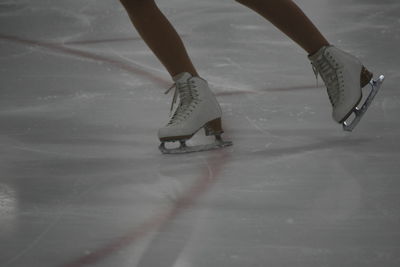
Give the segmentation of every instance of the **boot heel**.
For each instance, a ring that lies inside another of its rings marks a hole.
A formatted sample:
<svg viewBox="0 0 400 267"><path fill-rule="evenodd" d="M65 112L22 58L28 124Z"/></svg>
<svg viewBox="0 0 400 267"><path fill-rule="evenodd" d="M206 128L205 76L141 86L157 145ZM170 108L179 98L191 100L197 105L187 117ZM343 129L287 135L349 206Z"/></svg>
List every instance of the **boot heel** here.
<svg viewBox="0 0 400 267"><path fill-rule="evenodd" d="M206 123L204 127L206 136L215 135L219 135L223 133L222 125L221 120L221 118L216 118L218 119L215 119Z"/></svg>
<svg viewBox="0 0 400 267"><path fill-rule="evenodd" d="M372 79L374 74L369 71L363 66L361 71L360 80L360 84L361 88L365 87Z"/></svg>

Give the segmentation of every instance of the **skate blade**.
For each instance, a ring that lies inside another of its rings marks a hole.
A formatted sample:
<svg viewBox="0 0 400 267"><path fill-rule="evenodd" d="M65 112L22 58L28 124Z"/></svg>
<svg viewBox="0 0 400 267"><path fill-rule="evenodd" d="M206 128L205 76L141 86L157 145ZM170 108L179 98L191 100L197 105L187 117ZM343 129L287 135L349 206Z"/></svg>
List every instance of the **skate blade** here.
<svg viewBox="0 0 400 267"><path fill-rule="evenodd" d="M214 143L202 145L190 146L186 146L186 144L184 144L177 148L166 148L163 142L160 144L159 148L162 154L182 154L198 152L207 151L218 149L234 145L231 141L225 141L221 139L220 140L216 140Z"/></svg>
<svg viewBox="0 0 400 267"><path fill-rule="evenodd" d="M345 121L342 123L343 129L344 131L348 131L349 132L353 131L371 104L376 95L381 87L384 81L385 77L382 75L376 80L371 80L369 84L372 88L371 92L370 93L361 108L360 108L356 106L353 110L352 112L354 113L355 117L351 122Z"/></svg>

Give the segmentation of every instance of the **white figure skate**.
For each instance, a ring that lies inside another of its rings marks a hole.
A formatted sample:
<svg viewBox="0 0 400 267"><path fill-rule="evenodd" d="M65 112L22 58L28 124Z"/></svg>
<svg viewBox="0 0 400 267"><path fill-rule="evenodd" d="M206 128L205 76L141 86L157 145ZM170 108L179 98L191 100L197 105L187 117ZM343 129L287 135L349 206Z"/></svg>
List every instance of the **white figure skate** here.
<svg viewBox="0 0 400 267"><path fill-rule="evenodd" d="M366 69L357 58L332 46L326 46L321 48L318 52L313 55L309 56L314 72L316 76L320 75L326 86L330 101L333 107L333 111L332 115L334 120L342 124L344 131L352 131L359 122L371 103L381 86L384 80L384 76L380 75L378 79L373 80L373 74ZM369 84L372 88L367 98L361 107L356 106L361 102L362 96L362 88ZM355 117L350 122L346 121L354 113Z"/></svg>
<svg viewBox="0 0 400 267"><path fill-rule="evenodd" d="M194 77L188 73L181 73L173 78L175 83L166 93L175 88L173 99L171 107L171 113L178 96L180 101L175 111L167 125L159 129L158 136L161 142L159 149L164 154L175 154L204 151L220 148L232 145L231 141L223 141L221 135L223 132L221 121L222 111L215 97L209 88L207 82L199 77ZM215 142L207 145L187 146L185 142L203 127L207 136L215 135ZM178 148L166 148L165 142L178 142L181 144Z"/></svg>

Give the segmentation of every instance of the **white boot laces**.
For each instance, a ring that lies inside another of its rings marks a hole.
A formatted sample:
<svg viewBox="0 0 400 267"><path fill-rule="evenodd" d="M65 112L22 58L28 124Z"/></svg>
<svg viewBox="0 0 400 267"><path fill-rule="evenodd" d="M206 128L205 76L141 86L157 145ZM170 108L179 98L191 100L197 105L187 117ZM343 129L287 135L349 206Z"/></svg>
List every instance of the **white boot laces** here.
<svg viewBox="0 0 400 267"><path fill-rule="evenodd" d="M340 101L341 92L343 92L343 84L344 86L342 72L339 68L339 65L330 53L327 53L327 55L323 54L310 64L312 64L313 71L316 76L317 81L319 73L326 86L328 94L331 104L335 107Z"/></svg>
<svg viewBox="0 0 400 267"><path fill-rule="evenodd" d="M172 103L171 102L170 114L171 116L175 104L179 94L180 103L179 104L167 125L171 125L186 119L195 108L198 103L200 102L198 92L197 93L195 82L189 79L187 82L179 83L175 83L164 93L167 94L174 88L174 93Z"/></svg>

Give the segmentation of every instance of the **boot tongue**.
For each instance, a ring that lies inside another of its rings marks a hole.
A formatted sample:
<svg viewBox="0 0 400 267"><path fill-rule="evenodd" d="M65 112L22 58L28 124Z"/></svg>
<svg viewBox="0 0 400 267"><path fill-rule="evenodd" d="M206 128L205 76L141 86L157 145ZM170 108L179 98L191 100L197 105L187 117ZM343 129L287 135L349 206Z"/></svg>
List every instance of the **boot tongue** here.
<svg viewBox="0 0 400 267"><path fill-rule="evenodd" d="M193 77L190 73L186 72L183 72L173 77L173 81L174 80L176 84L176 88L178 91L179 96L181 103L180 101L180 105L186 105L190 104L191 100L190 89L188 82L189 79Z"/></svg>
<svg viewBox="0 0 400 267"><path fill-rule="evenodd" d="M308 55L309 60L313 62L317 60L325 51L328 48L333 46L331 45L327 46L324 46L322 47L316 52L314 54Z"/></svg>
<svg viewBox="0 0 400 267"><path fill-rule="evenodd" d="M173 77L174 82L185 82L190 78L193 76L191 74L187 72L182 72L184 73L181 73Z"/></svg>

